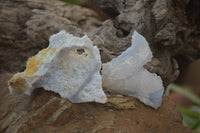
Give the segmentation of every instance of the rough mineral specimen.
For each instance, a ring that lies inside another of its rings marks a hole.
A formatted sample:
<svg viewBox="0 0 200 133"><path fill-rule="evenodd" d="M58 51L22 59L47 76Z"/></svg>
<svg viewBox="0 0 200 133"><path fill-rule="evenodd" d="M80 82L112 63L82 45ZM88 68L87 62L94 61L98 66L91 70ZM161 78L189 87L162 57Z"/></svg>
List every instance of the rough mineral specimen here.
<svg viewBox="0 0 200 133"><path fill-rule="evenodd" d="M27 63L27 66L24 72L15 74L9 82L9 89L11 93L22 92L26 94L30 95L32 91L36 88L42 87L47 90L53 91L60 94L61 97L69 99L72 103L90 102L95 101L95 102L104 103L106 102L106 96L102 89L102 80L101 76L99 72L101 68L102 63L101 63L99 51L96 46L93 46L91 40L86 36L79 38L65 32L66 31L62 31L57 34L50 36L50 44L48 48L42 50L36 55L30 58Z"/></svg>
<svg viewBox="0 0 200 133"><path fill-rule="evenodd" d="M164 89L161 78L154 73L150 73L144 68L143 67L147 62L151 61L152 55L151 51L147 42L143 36L139 34L135 31L132 37L132 46L130 47L124 52L121 55L114 59L110 62L103 64L102 76L103 78L103 87L111 91L116 92L127 95L132 96L137 98L144 103L154 108L158 108L161 104L162 98L162 96Z"/></svg>

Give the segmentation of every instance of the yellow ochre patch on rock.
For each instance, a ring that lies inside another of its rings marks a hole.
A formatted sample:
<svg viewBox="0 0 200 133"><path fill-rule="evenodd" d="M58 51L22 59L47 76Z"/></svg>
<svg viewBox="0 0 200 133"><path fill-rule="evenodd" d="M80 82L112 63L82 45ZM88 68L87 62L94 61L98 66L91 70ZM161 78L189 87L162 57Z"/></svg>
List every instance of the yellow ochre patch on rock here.
<svg viewBox="0 0 200 133"><path fill-rule="evenodd" d="M13 79L8 82L8 83L10 87L15 88L11 91L17 92L21 92L25 91L26 87L26 80L23 78L17 75L16 77L12 78Z"/></svg>
<svg viewBox="0 0 200 133"><path fill-rule="evenodd" d="M46 57L47 53L50 49L49 48L41 50L38 54L32 57L28 60L27 66L25 71L24 71L26 75L30 75L34 73L35 73L38 68L38 67L44 58Z"/></svg>

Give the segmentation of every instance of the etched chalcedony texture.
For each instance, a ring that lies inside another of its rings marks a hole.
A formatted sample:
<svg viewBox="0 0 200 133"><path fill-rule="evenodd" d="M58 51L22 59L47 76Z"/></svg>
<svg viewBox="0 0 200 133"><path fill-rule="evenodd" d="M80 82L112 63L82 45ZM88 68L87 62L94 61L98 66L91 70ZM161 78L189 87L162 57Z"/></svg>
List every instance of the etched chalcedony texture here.
<svg viewBox="0 0 200 133"><path fill-rule="evenodd" d="M24 72L15 74L9 82L9 89L11 93L22 92L26 94L30 95L32 91L36 88L42 87L47 90L53 91L61 95L61 97L69 99L72 103L90 102L95 101L95 102L104 103L106 102L106 96L102 89L102 80L101 76L99 72L101 68L102 63L101 62L99 51L96 46L93 46L92 42L86 35L81 38L76 37L64 31L62 31L50 37L50 43L48 48L42 50L36 55L32 57L28 60L26 68Z"/></svg>
<svg viewBox="0 0 200 133"><path fill-rule="evenodd" d="M121 55L114 59L110 62L103 64L102 76L103 78L103 87L111 91L116 92L127 95L132 96L137 98L144 103L154 108L158 108L161 104L162 99L162 95L164 91L164 88L160 76L156 75L155 73L151 73L148 71L143 67L147 62L151 61L152 55L152 53L148 44L145 38L141 35L135 31L132 37L132 46L130 47L124 52Z"/></svg>

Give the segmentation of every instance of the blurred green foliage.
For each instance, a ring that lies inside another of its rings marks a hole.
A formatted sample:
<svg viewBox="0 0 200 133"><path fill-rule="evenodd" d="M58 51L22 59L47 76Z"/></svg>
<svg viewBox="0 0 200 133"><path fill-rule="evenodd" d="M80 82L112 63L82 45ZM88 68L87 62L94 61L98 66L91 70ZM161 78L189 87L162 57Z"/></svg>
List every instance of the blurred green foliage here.
<svg viewBox="0 0 200 133"><path fill-rule="evenodd" d="M76 4L80 1L78 0L59 0L61 1L72 4Z"/></svg>
<svg viewBox="0 0 200 133"><path fill-rule="evenodd" d="M181 107L180 106L176 108L181 112L181 113L183 117L183 124L187 127L192 130L198 130L196 131L200 132L200 97L185 88L182 87L174 84L171 84L167 87L165 95L169 95L170 91L174 91L179 93L186 97L194 103L195 105L189 108Z"/></svg>
<svg viewBox="0 0 200 133"><path fill-rule="evenodd" d="M183 124L192 130L196 130L200 132L200 114L197 112L193 110L192 109L192 108L177 107L178 109L181 113L183 117ZM200 109L199 106L198 108Z"/></svg>

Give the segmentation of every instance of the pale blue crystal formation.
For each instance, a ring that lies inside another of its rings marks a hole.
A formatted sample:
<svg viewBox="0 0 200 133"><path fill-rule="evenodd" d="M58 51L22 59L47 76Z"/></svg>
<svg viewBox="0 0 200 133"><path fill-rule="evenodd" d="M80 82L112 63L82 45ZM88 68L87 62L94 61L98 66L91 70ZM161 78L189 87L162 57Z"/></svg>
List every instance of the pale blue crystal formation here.
<svg viewBox="0 0 200 133"><path fill-rule="evenodd" d="M152 73L145 69L143 66L151 60L153 56L150 48L145 38L141 35L135 31L132 37L132 44L129 48L116 58L115 58L111 61L107 63L103 64L102 77L103 83L103 87L113 92L115 92L126 95L132 96L137 98L145 104L150 106L156 109L161 105L163 92L164 92L164 89L161 77L154 73Z"/></svg>

